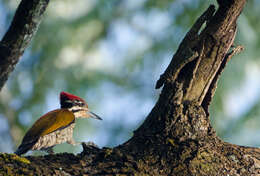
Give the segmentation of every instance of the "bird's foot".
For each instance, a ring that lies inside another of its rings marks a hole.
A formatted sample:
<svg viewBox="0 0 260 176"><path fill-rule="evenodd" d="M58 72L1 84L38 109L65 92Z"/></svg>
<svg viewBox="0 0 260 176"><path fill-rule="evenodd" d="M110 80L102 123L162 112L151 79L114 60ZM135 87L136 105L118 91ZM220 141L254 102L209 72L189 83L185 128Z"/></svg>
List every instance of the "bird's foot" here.
<svg viewBox="0 0 260 176"><path fill-rule="evenodd" d="M53 147L48 147L43 149L41 149L49 154L54 154L54 152Z"/></svg>
<svg viewBox="0 0 260 176"><path fill-rule="evenodd" d="M67 142L67 143L73 145L74 146L82 144L80 143L82 142L77 142L72 139L68 141Z"/></svg>

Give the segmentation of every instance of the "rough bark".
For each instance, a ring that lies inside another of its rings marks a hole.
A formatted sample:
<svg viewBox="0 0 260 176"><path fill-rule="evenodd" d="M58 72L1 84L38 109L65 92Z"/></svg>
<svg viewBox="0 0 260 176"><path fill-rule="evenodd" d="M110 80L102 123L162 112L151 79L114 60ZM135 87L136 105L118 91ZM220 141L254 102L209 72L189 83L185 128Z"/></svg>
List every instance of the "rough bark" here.
<svg viewBox="0 0 260 176"><path fill-rule="evenodd" d="M0 90L1 90L8 78L9 74L13 71L15 66L18 62L24 51L32 39L37 30L49 1L50 0L22 0L16 12L12 22L8 30L4 36L0 43Z"/></svg>
<svg viewBox="0 0 260 176"><path fill-rule="evenodd" d="M245 4L246 0L218 0L219 7L216 13L214 6L210 6L207 10L195 23L183 40L167 69L161 76L156 85L157 88L163 86L159 99L154 107L144 122L134 133L133 137L125 143L114 148L103 148L101 149L84 147L83 152L77 155L65 153L53 155L41 156L19 157L13 154L1 154L0 157L0 173L4 174L45 175L177 175L181 176L194 175L203 175L207 176L214 175L260 175L260 149L256 148L239 146L227 143L218 138L214 130L210 125L208 109L215 90L217 81L226 64L234 54L238 53L243 48L239 47L229 51L235 37L236 31L236 21L242 10ZM203 30L201 27L206 22L206 26Z"/></svg>

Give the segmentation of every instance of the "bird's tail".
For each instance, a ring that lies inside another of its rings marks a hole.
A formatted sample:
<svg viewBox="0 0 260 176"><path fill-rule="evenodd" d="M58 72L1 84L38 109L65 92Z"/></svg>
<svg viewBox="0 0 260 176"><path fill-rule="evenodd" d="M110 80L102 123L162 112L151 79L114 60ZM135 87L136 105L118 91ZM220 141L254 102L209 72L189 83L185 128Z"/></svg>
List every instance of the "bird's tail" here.
<svg viewBox="0 0 260 176"><path fill-rule="evenodd" d="M16 155L20 155L19 156L27 152L19 148L14 152Z"/></svg>
<svg viewBox="0 0 260 176"><path fill-rule="evenodd" d="M25 143L24 140L22 143L14 153L18 155L21 155L29 151L37 141L38 139L38 138Z"/></svg>
<svg viewBox="0 0 260 176"><path fill-rule="evenodd" d="M25 153L30 150L30 147L28 146L20 145L16 151L14 153L20 156L21 155Z"/></svg>

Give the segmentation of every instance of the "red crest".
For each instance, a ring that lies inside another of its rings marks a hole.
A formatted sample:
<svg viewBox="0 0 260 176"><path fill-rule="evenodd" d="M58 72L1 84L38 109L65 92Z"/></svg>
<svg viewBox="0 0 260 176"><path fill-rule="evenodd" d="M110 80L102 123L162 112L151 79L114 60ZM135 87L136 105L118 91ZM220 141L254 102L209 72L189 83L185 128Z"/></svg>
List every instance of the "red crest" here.
<svg viewBox="0 0 260 176"><path fill-rule="evenodd" d="M62 91L60 94L60 100L64 99L68 99L73 101L74 100L78 100L82 102L85 102L83 99L75 95Z"/></svg>

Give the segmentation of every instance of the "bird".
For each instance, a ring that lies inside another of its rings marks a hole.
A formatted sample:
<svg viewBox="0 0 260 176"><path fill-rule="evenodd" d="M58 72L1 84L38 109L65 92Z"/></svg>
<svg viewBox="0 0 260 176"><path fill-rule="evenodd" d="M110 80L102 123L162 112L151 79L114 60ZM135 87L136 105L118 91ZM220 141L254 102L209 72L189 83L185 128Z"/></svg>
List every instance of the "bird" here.
<svg viewBox="0 0 260 176"><path fill-rule="evenodd" d="M76 145L81 143L74 142L73 136L73 132L75 125L75 119L80 118L92 118L102 120L99 116L89 110L88 106L85 100L77 96L67 92L62 91L60 94L60 109L53 110L40 117L32 126L26 133L21 143L18 148L14 153L18 155L26 154L30 150L39 150L44 151L50 154L53 154L53 148L55 145L67 142L69 144Z"/></svg>

